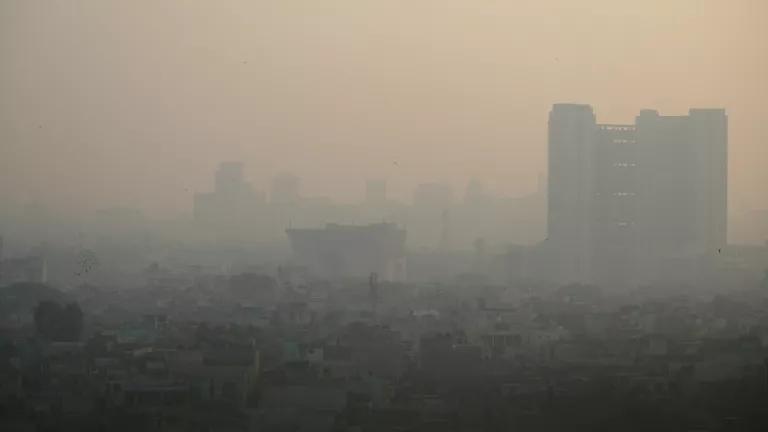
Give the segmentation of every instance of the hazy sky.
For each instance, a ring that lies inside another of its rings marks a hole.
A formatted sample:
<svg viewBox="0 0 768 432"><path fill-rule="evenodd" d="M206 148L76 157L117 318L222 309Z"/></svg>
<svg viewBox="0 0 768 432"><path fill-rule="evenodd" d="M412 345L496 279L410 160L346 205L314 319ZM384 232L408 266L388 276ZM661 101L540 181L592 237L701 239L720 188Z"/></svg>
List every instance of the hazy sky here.
<svg viewBox="0 0 768 432"><path fill-rule="evenodd" d="M727 107L730 120L730 187L732 208L768 208L768 0L224 0L0 0L0 202L11 205L38 199L54 207L91 208L120 205L141 207L150 214L167 215L189 211L192 192L210 189L214 168L220 160L241 159L246 163L254 185L266 190L270 176L287 169L303 176L306 193L351 200L361 196L365 177L386 177L395 196L408 199L414 183L433 180L452 182L460 191L471 176L487 179L500 192L514 196L534 189L538 173L545 170L547 113L552 102L590 102L603 122L631 122L641 108L657 108L664 114L685 114L689 107Z"/></svg>

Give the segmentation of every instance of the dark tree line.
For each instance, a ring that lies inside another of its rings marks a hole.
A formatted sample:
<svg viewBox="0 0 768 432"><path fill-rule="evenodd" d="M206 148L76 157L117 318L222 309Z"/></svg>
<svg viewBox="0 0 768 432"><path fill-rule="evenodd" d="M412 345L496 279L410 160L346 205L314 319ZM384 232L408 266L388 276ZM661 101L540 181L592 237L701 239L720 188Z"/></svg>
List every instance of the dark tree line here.
<svg viewBox="0 0 768 432"><path fill-rule="evenodd" d="M37 333L41 336L49 340L59 342L69 342L79 340L83 325L83 315L82 311L77 303L70 303L65 306L53 301L45 300L39 302L34 310L34 317Z"/></svg>

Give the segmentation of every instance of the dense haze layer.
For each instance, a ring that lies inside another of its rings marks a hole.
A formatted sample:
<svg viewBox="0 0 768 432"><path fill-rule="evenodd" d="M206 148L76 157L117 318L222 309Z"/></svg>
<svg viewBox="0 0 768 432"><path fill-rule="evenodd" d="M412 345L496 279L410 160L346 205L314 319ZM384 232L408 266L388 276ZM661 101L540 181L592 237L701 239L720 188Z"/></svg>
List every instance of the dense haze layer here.
<svg viewBox="0 0 768 432"><path fill-rule="evenodd" d="M290 170L303 177L306 193L348 200L360 198L366 177L388 178L394 197L408 199L415 183L433 180L450 182L460 189L471 176L487 179L503 194L521 194L534 189L538 174L545 171L547 111L555 101L592 103L601 122L631 122L641 108L658 108L663 114L683 114L691 107L726 107L730 121L730 197L732 210L768 207L768 103L768 3L761 0L717 1L695 0L557 0L537 1L403 0L371 1L336 0L140 1L76 1L6 0L0 4L0 197L9 206L38 200L58 209L89 209L120 205L144 208L150 214L171 215L189 212L193 191L210 189L212 172L221 160L242 159L255 186L265 190L271 175Z"/></svg>

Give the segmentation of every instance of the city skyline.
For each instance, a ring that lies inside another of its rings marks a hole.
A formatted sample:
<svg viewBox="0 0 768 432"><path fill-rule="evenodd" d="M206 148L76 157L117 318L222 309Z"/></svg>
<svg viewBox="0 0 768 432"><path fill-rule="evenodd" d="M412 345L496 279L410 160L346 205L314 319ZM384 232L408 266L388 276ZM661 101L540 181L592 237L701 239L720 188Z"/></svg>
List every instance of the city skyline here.
<svg viewBox="0 0 768 432"><path fill-rule="evenodd" d="M41 200L57 211L123 206L142 208L150 215L165 217L187 213L194 192L206 190L210 174L221 160L242 160L249 168L251 182L261 188L282 170L301 174L309 194L349 202L360 196L360 183L369 177L388 179L390 195L404 201L416 184L437 180L452 183L457 191L472 177L485 178L507 194L517 197L535 189L538 174L546 172L546 111L555 102L589 103L599 108L599 116L609 123L627 123L640 109L653 108L670 115L684 114L690 106L722 106L731 113L730 207L735 211L768 208L764 185L768 184L765 74L768 58L765 2L664 1L634 2L605 1L491 2L479 7L461 1L379 4L332 0L324 8L291 6L276 2L234 2L229 9L173 1L166 7L139 1L119 6L78 1L49 7L37 1L3 3L0 55L8 66L0 78L0 128L0 198L15 205Z"/></svg>
<svg viewBox="0 0 768 432"><path fill-rule="evenodd" d="M0 368L0 431L249 432L768 431L768 92L768 0L0 0Z"/></svg>

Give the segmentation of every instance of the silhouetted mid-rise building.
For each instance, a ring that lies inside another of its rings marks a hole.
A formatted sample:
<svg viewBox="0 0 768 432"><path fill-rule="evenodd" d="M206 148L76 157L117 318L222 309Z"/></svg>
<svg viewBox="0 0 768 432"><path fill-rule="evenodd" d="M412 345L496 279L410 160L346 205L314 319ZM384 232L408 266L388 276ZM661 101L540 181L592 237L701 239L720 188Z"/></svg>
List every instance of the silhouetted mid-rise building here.
<svg viewBox="0 0 768 432"><path fill-rule="evenodd" d="M310 269L315 275L328 278L355 277L367 277L372 273L376 273L379 279L387 281L402 281L405 277L405 248L406 232L393 224L383 223L363 226L329 224L321 229L291 229L287 231L296 262Z"/></svg>
<svg viewBox="0 0 768 432"><path fill-rule="evenodd" d="M263 195L255 191L250 184L245 180L243 164L238 162L223 162L218 168L215 175L215 186L213 192L197 193L194 198L194 219L208 228L215 228L216 233L226 239L243 239L245 234L251 232L248 228L254 219L263 209L265 201Z"/></svg>
<svg viewBox="0 0 768 432"><path fill-rule="evenodd" d="M422 248L446 250L452 247L449 240L451 236L450 213L454 205L454 193L451 185L440 183L422 183L415 188L413 199L413 206L409 209L408 214L409 246L417 249Z"/></svg>

